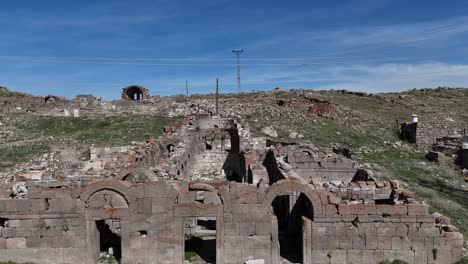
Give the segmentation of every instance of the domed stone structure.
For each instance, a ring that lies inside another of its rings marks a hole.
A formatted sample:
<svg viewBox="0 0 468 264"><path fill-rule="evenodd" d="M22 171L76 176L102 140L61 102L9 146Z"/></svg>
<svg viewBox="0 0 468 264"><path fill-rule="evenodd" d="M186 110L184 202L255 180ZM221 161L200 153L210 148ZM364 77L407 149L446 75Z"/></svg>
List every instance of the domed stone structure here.
<svg viewBox="0 0 468 264"><path fill-rule="evenodd" d="M137 85L132 85L125 88L123 88L122 95L122 100L133 100L137 101L139 100L148 99L150 96L149 90L141 86Z"/></svg>

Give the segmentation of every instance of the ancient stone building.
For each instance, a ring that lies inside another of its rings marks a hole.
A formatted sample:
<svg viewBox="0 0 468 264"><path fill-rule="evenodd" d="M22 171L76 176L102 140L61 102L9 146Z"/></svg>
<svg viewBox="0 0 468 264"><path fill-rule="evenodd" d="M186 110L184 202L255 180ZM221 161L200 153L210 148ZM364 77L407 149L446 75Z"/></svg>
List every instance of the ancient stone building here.
<svg viewBox="0 0 468 264"><path fill-rule="evenodd" d="M250 138L249 125L242 119L214 118L206 115L186 116L180 126L165 128L165 132L159 139L117 148L91 148L89 160L83 165L81 176L56 179L25 179L25 187L20 192L16 183L0 185L0 260L41 263L96 263L102 251L111 250L120 263L184 263L185 247L195 247L208 261L220 264L243 263L254 260L277 264L283 259L298 263L377 263L385 259L401 259L411 263L453 263L462 257L463 236L444 216L430 214L426 205L415 202L413 193L400 187L397 181L353 180L358 170L357 164L351 160L336 154L300 144L271 144Z"/></svg>
<svg viewBox="0 0 468 264"><path fill-rule="evenodd" d="M141 86L136 85L132 85L130 86L122 89L122 100L132 100L137 101L150 98L149 90Z"/></svg>

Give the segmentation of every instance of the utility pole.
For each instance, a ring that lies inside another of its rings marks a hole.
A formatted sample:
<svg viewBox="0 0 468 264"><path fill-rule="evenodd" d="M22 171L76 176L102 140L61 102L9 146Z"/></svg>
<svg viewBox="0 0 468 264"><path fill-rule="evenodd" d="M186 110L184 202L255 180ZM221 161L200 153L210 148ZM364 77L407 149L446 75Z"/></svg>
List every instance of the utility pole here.
<svg viewBox="0 0 468 264"><path fill-rule="evenodd" d="M243 51L243 49L241 50L232 50L232 52L236 55L237 61L237 79L238 93L238 97L240 94L241 79L240 74L240 55Z"/></svg>
<svg viewBox="0 0 468 264"><path fill-rule="evenodd" d="M216 116L220 115L219 114L218 108L219 94L219 86L218 77L216 80Z"/></svg>
<svg viewBox="0 0 468 264"><path fill-rule="evenodd" d="M189 96L188 89L188 80L186 80L186 96Z"/></svg>

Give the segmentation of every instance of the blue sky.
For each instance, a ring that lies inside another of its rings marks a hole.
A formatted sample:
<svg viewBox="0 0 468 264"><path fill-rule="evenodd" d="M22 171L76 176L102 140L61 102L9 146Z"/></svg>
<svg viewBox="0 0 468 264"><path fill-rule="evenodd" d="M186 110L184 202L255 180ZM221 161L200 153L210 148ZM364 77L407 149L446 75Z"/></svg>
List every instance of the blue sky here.
<svg viewBox="0 0 468 264"><path fill-rule="evenodd" d="M219 76L222 92L236 92L236 69L232 49L242 49L242 91L269 90L275 87L319 89L347 89L371 92L400 91L415 87L468 86L468 14L467 1L345 0L314 1L308 0L286 1L180 1L176 0L154 1L67 1L5 0L0 2L0 86L39 95L55 94L72 98L77 94L90 93L102 96L106 99L119 98L121 88L133 84L140 84L150 89L151 93L164 95L185 93L185 80L189 81L190 93L208 93L214 90L215 79Z"/></svg>

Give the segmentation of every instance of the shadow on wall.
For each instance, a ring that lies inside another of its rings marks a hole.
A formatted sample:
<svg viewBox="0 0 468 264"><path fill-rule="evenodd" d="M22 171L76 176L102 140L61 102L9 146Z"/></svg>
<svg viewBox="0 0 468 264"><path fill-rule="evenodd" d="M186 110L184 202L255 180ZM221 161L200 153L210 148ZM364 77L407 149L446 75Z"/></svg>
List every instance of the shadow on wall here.
<svg viewBox="0 0 468 264"><path fill-rule="evenodd" d="M231 145L231 149L223 165L223 169L228 181L244 182L248 182L248 180L245 159L245 153L240 151L240 141L238 131L237 129L230 129L226 131L228 131L230 135Z"/></svg>
<svg viewBox="0 0 468 264"><path fill-rule="evenodd" d="M270 185L285 178L285 177L281 172L278 167L274 153L272 150L269 150L262 164L266 169L268 174L269 180Z"/></svg>
<svg viewBox="0 0 468 264"><path fill-rule="evenodd" d="M455 161L456 165L460 166L463 169L468 169L468 149L465 149L463 148L459 150L458 153L457 157ZM468 144L467 142L466 144Z"/></svg>
<svg viewBox="0 0 468 264"><path fill-rule="evenodd" d="M406 141L413 144L416 144L416 140L417 123L410 123L412 124L402 123L400 129L399 134L399 138L402 140Z"/></svg>

